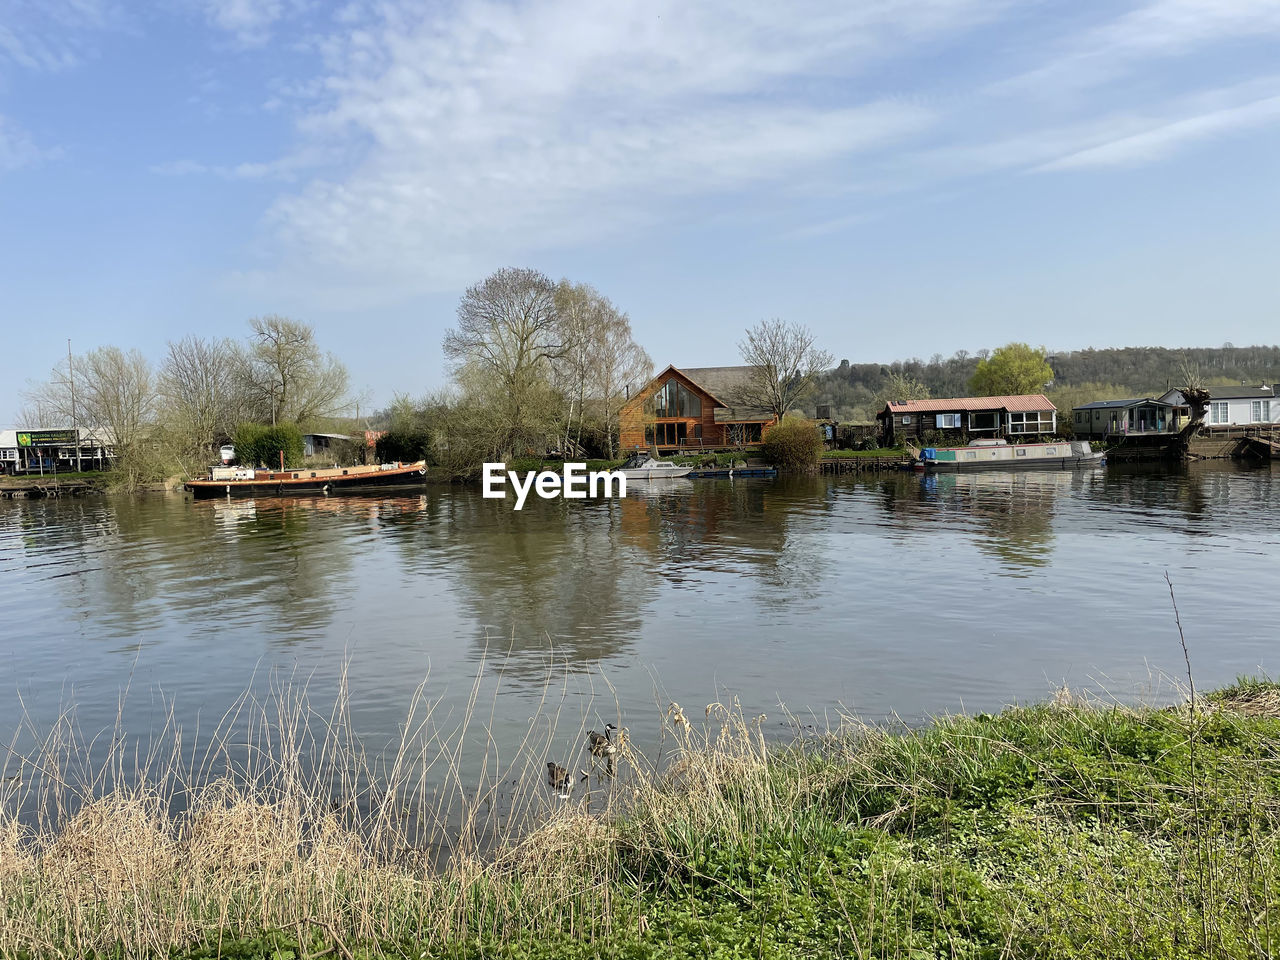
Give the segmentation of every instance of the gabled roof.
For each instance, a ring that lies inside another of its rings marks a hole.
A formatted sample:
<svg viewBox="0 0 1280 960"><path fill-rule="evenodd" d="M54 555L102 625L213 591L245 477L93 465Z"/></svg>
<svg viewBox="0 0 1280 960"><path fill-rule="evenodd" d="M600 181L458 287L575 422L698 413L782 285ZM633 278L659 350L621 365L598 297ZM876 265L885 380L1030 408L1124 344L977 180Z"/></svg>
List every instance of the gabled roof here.
<svg viewBox="0 0 1280 960"><path fill-rule="evenodd" d="M698 368L679 368L669 364L645 385L635 396L641 396L647 393L650 387L663 382L673 372L682 375L709 396L717 408L714 412L715 422L759 422L773 419L772 412L759 408L733 405L735 396L749 380L753 367L747 365Z"/></svg>
<svg viewBox="0 0 1280 960"><path fill-rule="evenodd" d="M912 401L890 401L887 408L892 414L963 411L967 412L1001 410L1008 412L1035 412L1047 410L1057 411L1055 405L1044 394L979 397L945 398Z"/></svg>
<svg viewBox="0 0 1280 960"><path fill-rule="evenodd" d="M1168 406L1175 405L1166 401L1149 398L1134 398L1132 399L1097 401L1076 406L1074 410L1084 410L1122 408L1147 403Z"/></svg>
<svg viewBox="0 0 1280 960"><path fill-rule="evenodd" d="M1259 387L1235 386L1212 386L1206 388L1211 400L1250 399L1270 399L1278 397L1275 387L1264 385ZM1167 392L1161 399L1168 398L1168 401L1179 405L1187 403L1180 391L1175 389Z"/></svg>
<svg viewBox="0 0 1280 960"><path fill-rule="evenodd" d="M749 366L729 366L698 368L677 368L673 366L668 370L675 370L687 377L724 406L729 406L735 393L749 381L753 368Z"/></svg>

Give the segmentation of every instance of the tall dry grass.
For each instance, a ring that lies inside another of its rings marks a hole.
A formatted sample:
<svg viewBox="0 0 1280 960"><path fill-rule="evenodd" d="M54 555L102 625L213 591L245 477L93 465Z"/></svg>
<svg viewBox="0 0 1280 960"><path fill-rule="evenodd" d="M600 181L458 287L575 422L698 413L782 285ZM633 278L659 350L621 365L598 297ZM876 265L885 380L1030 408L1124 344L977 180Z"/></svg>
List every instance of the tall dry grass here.
<svg viewBox="0 0 1280 960"><path fill-rule="evenodd" d="M556 928L607 931L612 918L609 897L618 868L618 811L645 807L661 818L673 783L688 792L723 766L763 755L763 744L752 739L744 754L722 733L717 743L693 735L683 717L666 716L672 748L659 764L634 751L623 729L610 762L588 756L585 721L564 725L565 689L549 667L534 713L550 722L532 723L518 744L500 744L493 730L493 705L481 703L483 667L459 716L438 721L425 679L410 699L396 743L371 754L354 729L345 666L333 702L317 708L304 681L273 679L265 696L242 695L206 736L182 730L171 705L161 729L144 740L130 739L120 719L113 730L86 736L68 709L46 730L24 720L27 750L14 735L0 769L0 956L78 957L115 951L141 957L279 930L333 944L342 953L357 943L405 941L439 944L554 922ZM566 801L547 785L546 764L558 760L568 764L574 788ZM712 751L713 761L694 762L697 750ZM622 727L615 696L609 714Z"/></svg>
<svg viewBox="0 0 1280 960"><path fill-rule="evenodd" d="M1178 712L1132 710L1069 699L992 718L946 718L925 729L890 731L843 717L837 728L798 744L766 739L763 717L747 717L735 703L661 710L660 760L650 760L621 735L611 776L602 762L585 784L577 777L590 763L583 724L535 726L510 751L500 749L478 680L459 720L434 723L435 706L419 687L393 748L370 755L353 729L345 678L333 703L318 711L303 684L278 683L264 699L241 698L194 755L173 720L143 748L116 731L99 760L68 714L31 749L5 763L0 821L0 956L163 955L281 930L316 954L351 956L371 944L411 944L422 953L550 935L588 942L651 936L646 915L683 890L696 914L701 889L771 917L778 906L760 893L809 861L818 869L785 897L837 913L825 932L851 956L896 955L894 945L918 936L992 938L992 956L1122 955L1126 945L1189 930L1207 947L1251 939L1270 950L1280 806L1265 778L1280 778L1272 729ZM1213 779L1166 759L1193 735L1212 745ZM566 762L576 786L567 801L546 785L546 763ZM548 675L538 713L561 717L554 679ZM1072 939L1090 924L1118 938L1095 947ZM1201 823L1181 833L1195 785ZM856 857L866 873L840 873ZM755 867L782 864L770 880ZM1242 760L1226 751L1240 737Z"/></svg>

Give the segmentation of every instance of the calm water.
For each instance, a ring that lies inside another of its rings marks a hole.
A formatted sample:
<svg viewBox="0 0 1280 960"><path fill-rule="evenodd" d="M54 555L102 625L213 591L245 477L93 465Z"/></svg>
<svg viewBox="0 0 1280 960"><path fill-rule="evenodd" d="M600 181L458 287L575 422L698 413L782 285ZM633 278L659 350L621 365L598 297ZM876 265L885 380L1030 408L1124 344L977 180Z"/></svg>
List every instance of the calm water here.
<svg viewBox="0 0 1280 960"><path fill-rule="evenodd" d="M0 502L0 734L8 743L23 716L42 729L71 702L87 735L112 723L121 704L130 734L155 729L169 702L192 742L245 690L262 691L283 675L309 682L313 698L332 697L343 662L349 662L353 712L360 734L374 741L395 736L413 691L422 682L442 724L459 717L481 667L480 706L500 741L559 716L593 725L622 713L637 742L655 736L660 712L674 699L700 720L707 702L737 697L748 714L825 713L841 708L872 718L984 709L1046 696L1054 686L1103 687L1122 697L1143 696L1184 671L1164 574L1173 579L1199 685L1208 687L1248 671L1275 670L1280 616L1280 491L1273 473L1221 465L1176 472L1085 472L738 481L675 481L615 502L530 501L521 514L468 488L438 488L414 497L193 502L180 496ZM557 693L543 701L548 677Z"/></svg>

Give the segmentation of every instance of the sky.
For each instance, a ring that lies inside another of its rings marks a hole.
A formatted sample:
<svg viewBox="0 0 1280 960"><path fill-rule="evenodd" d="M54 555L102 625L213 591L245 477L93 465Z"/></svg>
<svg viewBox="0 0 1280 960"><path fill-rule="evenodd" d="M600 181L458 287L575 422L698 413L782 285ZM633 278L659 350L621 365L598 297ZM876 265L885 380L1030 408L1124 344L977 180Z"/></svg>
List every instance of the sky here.
<svg viewBox="0 0 1280 960"><path fill-rule="evenodd" d="M0 357L0 424L15 426L24 390L67 354L113 343L161 360L168 342L187 335L244 337L251 317L274 313L305 321L346 365L367 409L448 381L440 346L464 289L507 265L595 286L630 315L635 335L660 367L735 364L744 329L772 316L807 325L838 361L883 362L1024 341L1060 352L1090 346L1276 344L1280 330L1280 0L1020 0L701 0L444 0L440 2L268 0L0 0Z"/></svg>

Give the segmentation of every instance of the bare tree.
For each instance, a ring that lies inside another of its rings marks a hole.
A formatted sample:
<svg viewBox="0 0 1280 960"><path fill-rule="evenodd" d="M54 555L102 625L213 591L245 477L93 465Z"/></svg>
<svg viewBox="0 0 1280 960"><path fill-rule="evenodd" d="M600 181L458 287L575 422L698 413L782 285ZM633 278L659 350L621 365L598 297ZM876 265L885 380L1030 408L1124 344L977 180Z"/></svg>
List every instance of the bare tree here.
<svg viewBox="0 0 1280 960"><path fill-rule="evenodd" d="M573 345L565 337L575 335L562 324L554 285L545 275L531 269L503 268L466 291L457 309L457 326L446 333L443 343L444 354L454 365L455 378L467 389L468 384L488 392L487 404L505 426L506 439L501 445L507 454L545 440L555 411L546 409L552 391L553 363L565 357Z"/></svg>
<svg viewBox="0 0 1280 960"><path fill-rule="evenodd" d="M738 344L743 361L754 370L733 399L735 403L769 410L779 419L802 400L814 387L819 376L835 363L832 354L817 348L813 334L802 325L786 323L777 318L761 322L747 331L746 340Z"/></svg>
<svg viewBox="0 0 1280 960"><path fill-rule="evenodd" d="M652 376L653 362L649 355L633 338L629 318L609 304L606 318L593 339L589 353L591 361L591 391L599 400L606 442L606 454L611 460L615 455L615 440L619 432L618 418L621 407L633 392L643 386Z"/></svg>
<svg viewBox="0 0 1280 960"><path fill-rule="evenodd" d="M565 353L554 365L557 384L568 399L568 413L565 423L566 440L576 424L575 441L580 446L589 410L603 438L607 456L614 456L618 412L631 387L639 387L652 373L652 359L633 339L629 318L608 299L588 285L572 285L563 279L557 288L557 304Z"/></svg>
<svg viewBox="0 0 1280 960"><path fill-rule="evenodd" d="M230 437L237 424L252 417L251 404L242 391L242 381L239 375L242 365L241 353L234 342L224 339L207 340L190 335L181 340L168 342L168 352L162 364L158 381L162 418L184 443L195 450L203 451Z"/></svg>
<svg viewBox="0 0 1280 960"><path fill-rule="evenodd" d="M145 428L153 424L156 405L155 379L149 361L137 350L124 351L114 346L105 346L74 358L70 370L60 364L54 367L48 381L35 387L26 394L26 412L46 424L67 425L72 421L72 384L75 391L76 421L90 431L100 430L104 445L114 446L118 457L126 454L139 443Z"/></svg>
<svg viewBox="0 0 1280 960"><path fill-rule="evenodd" d="M270 421L304 423L337 414L344 408L349 376L344 366L331 354L323 354L316 343L313 329L310 325L277 315L250 319L252 332L240 369L241 387L249 401L270 407Z"/></svg>

